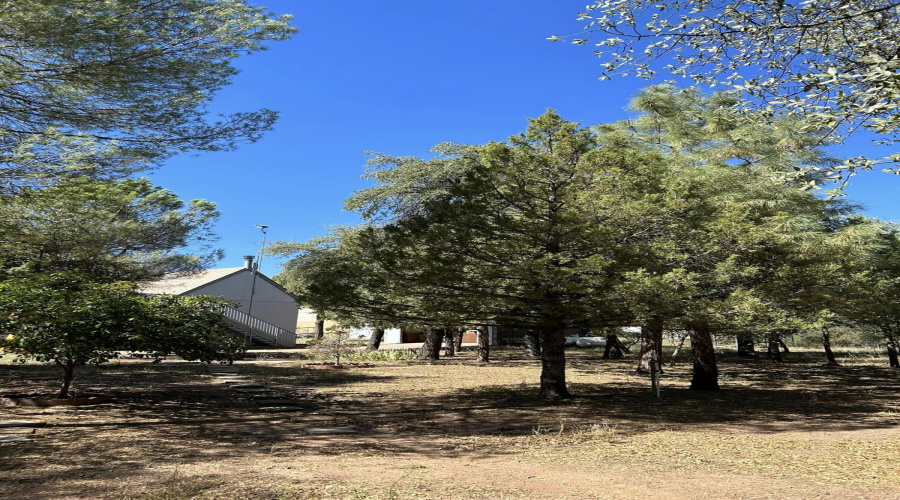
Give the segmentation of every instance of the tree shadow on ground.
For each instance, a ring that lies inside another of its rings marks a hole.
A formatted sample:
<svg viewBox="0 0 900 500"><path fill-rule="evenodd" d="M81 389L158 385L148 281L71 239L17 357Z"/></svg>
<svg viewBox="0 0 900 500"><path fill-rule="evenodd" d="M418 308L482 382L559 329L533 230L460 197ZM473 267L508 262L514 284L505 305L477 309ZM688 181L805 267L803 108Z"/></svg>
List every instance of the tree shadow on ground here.
<svg viewBox="0 0 900 500"><path fill-rule="evenodd" d="M24 492L34 499L66 497L67 488L77 488L81 497L106 496L91 482L147 474L147 466L224 461L241 459L276 460L290 456L340 455L354 453L433 457L465 456L467 460L479 460L514 453L512 448L467 445L466 438L527 438L541 432L559 432L597 425L612 426L627 434L717 426L737 432L776 433L786 431L851 431L896 425L899 421L897 396L900 385L895 369L853 365L836 369L800 362L776 365L759 360L735 364L723 363L722 392L687 391L688 366L668 369L663 379L663 398L652 397L645 377L633 377L634 361L601 362L586 355L572 358L570 369L583 375L571 388L577 397L551 404L538 400L535 384L486 385L435 394L425 387L415 396L370 389L399 377L380 374L378 368L343 370L310 370L288 365L240 365L240 372L277 389L281 394L295 399L304 410L291 414L266 414L248 397L240 397L208 376L208 367L184 363L124 363L80 370L78 389L115 395L115 403L90 407L13 408L6 412L9 418L46 420L49 424L32 443L0 446L0 471L12 492ZM0 372L5 387L30 387L26 378L56 373L44 365L3 365ZM316 437L304 433L306 426L352 426L361 432L357 435ZM466 376L478 377L479 366L460 356L442 365L457 365ZM583 382L601 374L614 376L614 383ZM510 359L500 362L531 367L537 361Z"/></svg>

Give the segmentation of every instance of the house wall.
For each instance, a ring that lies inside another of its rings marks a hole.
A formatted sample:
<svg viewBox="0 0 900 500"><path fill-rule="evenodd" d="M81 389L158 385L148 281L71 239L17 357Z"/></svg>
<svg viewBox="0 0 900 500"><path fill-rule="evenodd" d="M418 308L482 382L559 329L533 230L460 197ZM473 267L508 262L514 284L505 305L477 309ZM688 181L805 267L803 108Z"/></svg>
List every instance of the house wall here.
<svg viewBox="0 0 900 500"><path fill-rule="evenodd" d="M251 311L250 306L250 299L253 282L253 274L247 269L189 292L185 295L215 295L240 304L239 310L291 332L296 332L299 307L294 298L262 277L256 279L256 292L253 298Z"/></svg>
<svg viewBox="0 0 900 500"><path fill-rule="evenodd" d="M374 328L370 326L365 326L360 328L351 328L349 331L350 338L367 340L370 339L374 332ZM401 328L387 328L382 339L382 343L386 344L401 343Z"/></svg>
<svg viewBox="0 0 900 500"><path fill-rule="evenodd" d="M315 333L315 329L317 317L316 313L312 309L305 307L301 307L298 313L296 326L297 328L297 333ZM324 323L325 333L338 326L336 322L327 319Z"/></svg>

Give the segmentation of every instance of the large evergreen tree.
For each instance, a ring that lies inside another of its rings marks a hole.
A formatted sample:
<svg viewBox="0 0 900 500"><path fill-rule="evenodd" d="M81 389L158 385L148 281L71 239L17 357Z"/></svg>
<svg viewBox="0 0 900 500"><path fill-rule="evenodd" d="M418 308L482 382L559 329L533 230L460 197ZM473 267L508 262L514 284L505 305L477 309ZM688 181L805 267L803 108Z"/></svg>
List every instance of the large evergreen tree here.
<svg viewBox="0 0 900 500"><path fill-rule="evenodd" d="M91 276L98 281L143 280L154 278L166 272L198 270L219 257L219 252L208 248L213 239L212 226L219 215L214 204L201 200L194 200L186 204L170 191L154 186L146 179L104 181L81 177L60 182L56 185L40 189L24 188L14 195L0 195L0 279L15 273L75 271Z"/></svg>
<svg viewBox="0 0 900 500"><path fill-rule="evenodd" d="M368 174L377 184L350 199L347 206L360 211L374 225L337 236L328 252L310 249L288 263L284 277L312 290L331 286L327 274L339 270L336 290L324 294L339 308L363 298L381 306L452 317L454 322L477 324L485 321L540 332L542 365L541 397L551 400L567 397L563 332L568 328L618 327L644 323L659 333L662 324L689 329L695 353L693 389L718 389L717 369L711 335L717 332L734 332L760 322L768 330L795 326L791 311L812 307L817 296L789 293L798 274L789 272L793 266L809 271L830 254L810 251L841 224L838 204L818 198L806 188L814 176L775 184L771 177L801 158L822 161L803 136L785 146L784 136L735 132L741 114L698 98L696 109L672 107L665 125L612 124L592 132L549 112L531 121L526 132L506 141L479 146L441 145L435 159L376 156ZM691 129L698 120L681 121L693 112L722 117L730 126ZM670 103L678 95L668 90L655 97ZM658 117L647 114L634 122L648 123ZM350 260L334 251L353 249ZM344 283L354 293L341 296ZM357 288L362 279L376 278Z"/></svg>
<svg viewBox="0 0 900 500"><path fill-rule="evenodd" d="M75 173L117 175L148 167L180 151L229 149L243 141L253 141L272 126L276 113L269 110L241 112L209 120L207 106L217 90L228 84L237 71L231 63L236 56L264 49L267 42L286 38L294 32L287 16L277 17L242 0L32 0L3 2L0 12L0 174L0 190Z"/></svg>

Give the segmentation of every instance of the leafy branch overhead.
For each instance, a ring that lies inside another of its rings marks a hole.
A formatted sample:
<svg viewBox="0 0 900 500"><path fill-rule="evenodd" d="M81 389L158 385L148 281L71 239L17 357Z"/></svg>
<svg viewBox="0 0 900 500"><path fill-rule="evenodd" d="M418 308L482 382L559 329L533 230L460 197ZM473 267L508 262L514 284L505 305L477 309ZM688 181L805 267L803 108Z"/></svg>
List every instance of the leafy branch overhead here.
<svg viewBox="0 0 900 500"><path fill-rule="evenodd" d="M135 0L111 2L88 0L38 0L23 2L4 2L0 43L0 179L6 187L73 172L114 175L149 167L178 152L228 150L245 141L254 141L272 126L277 114L272 110L243 111L208 120L208 105L216 92L229 83L237 71L231 63L236 56L265 49L267 42L286 39L297 30L289 24L290 16L277 16L239 0Z"/></svg>
<svg viewBox="0 0 900 500"><path fill-rule="evenodd" d="M555 41L567 40L578 45L594 45L594 54L602 60L601 80L618 75L650 79L663 72L677 78L687 78L701 85L727 85L743 92L761 108L770 112L782 108L814 120L815 126L829 129L837 135L844 135L861 126L879 134L884 142L895 143L900 132L900 3L895 0L810 0L806 1L736 0L596 0L577 19L584 23L582 31L574 35L549 37ZM899 155L880 159L854 158L845 166L869 168L880 163L900 161Z"/></svg>

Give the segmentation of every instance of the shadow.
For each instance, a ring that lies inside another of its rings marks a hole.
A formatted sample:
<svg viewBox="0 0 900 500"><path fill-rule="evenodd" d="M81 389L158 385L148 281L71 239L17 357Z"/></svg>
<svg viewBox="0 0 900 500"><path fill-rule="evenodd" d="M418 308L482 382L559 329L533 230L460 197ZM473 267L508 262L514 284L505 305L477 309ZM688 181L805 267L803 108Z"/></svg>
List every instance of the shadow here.
<svg viewBox="0 0 900 500"><path fill-rule="evenodd" d="M777 433L791 431L851 431L889 427L898 423L900 379L896 370L867 365L827 368L801 358L777 365L766 360L722 357L720 392L689 391L689 365L668 366L662 378L662 399L652 397L647 377L634 375L635 359L600 361L597 352L580 351L569 354L569 372L579 381L570 385L574 398L551 403L540 401L535 383L482 385L447 391L433 390L443 382L416 379L413 372L425 365L414 363L395 363L387 376L378 367L337 370L315 370L289 365L239 365L240 373L276 389L278 396L293 399L302 410L294 413L264 414L251 396L240 396L209 376L209 367L200 364L128 362L79 369L75 387L80 391L114 395L114 403L87 407L19 408L3 409L9 419L47 420L33 442L0 446L0 470L7 493L38 499L67 497L106 497L111 493L84 480L118 481L146 472L148 464L199 463L234 459L273 460L299 456L380 455L396 457L463 457L472 462L515 453L514 447L476 445L471 438L537 439L542 433L577 433L593 426L615 427L617 433L631 436L663 429L676 431L716 426L739 433ZM56 372L41 365L1 365L0 372L4 391L47 385L48 381L28 382L27 378ZM535 369L540 360L522 358L517 351L499 352L490 369ZM469 377L479 377L479 367L468 354L434 364ZM359 430L357 435L311 436L303 430L312 426L348 426ZM393 392L383 387L404 378L408 371L409 383L422 384L420 393ZM173 479L157 478L165 488L194 488ZM598 439L621 439L612 434Z"/></svg>

